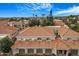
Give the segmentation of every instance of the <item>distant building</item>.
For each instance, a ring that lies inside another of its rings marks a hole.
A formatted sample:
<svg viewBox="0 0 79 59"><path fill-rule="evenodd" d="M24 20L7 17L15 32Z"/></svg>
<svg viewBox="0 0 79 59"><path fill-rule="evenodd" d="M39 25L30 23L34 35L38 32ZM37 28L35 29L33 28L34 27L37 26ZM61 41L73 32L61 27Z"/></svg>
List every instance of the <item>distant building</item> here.
<svg viewBox="0 0 79 59"><path fill-rule="evenodd" d="M15 35L17 31L18 30L14 27L8 26L0 26L0 36L4 36L5 35L9 37L10 38L12 38L14 35L15 37Z"/></svg>
<svg viewBox="0 0 79 59"><path fill-rule="evenodd" d="M54 25L57 26L64 26L65 25L63 21L61 20L56 19L54 20L53 21Z"/></svg>
<svg viewBox="0 0 79 59"><path fill-rule="evenodd" d="M18 28L22 28L22 29L28 26L29 26L29 21L27 20L23 20L25 21L12 21L8 22L9 27L10 26L13 26Z"/></svg>
<svg viewBox="0 0 79 59"><path fill-rule="evenodd" d="M5 19L1 20L0 18L0 26L7 26L8 20L7 19L3 20Z"/></svg>

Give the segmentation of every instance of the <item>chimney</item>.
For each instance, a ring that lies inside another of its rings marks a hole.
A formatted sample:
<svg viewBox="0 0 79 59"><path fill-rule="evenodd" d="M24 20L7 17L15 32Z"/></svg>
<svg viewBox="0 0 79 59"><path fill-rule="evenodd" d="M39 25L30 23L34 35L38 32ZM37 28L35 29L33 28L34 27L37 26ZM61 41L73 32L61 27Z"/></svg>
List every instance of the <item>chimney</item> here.
<svg viewBox="0 0 79 59"><path fill-rule="evenodd" d="M55 37L56 35L55 39L61 39L61 37L59 33L58 34L58 30L55 30Z"/></svg>
<svg viewBox="0 0 79 59"><path fill-rule="evenodd" d="M60 35L58 35L54 38L57 40L61 40L62 38L61 39Z"/></svg>

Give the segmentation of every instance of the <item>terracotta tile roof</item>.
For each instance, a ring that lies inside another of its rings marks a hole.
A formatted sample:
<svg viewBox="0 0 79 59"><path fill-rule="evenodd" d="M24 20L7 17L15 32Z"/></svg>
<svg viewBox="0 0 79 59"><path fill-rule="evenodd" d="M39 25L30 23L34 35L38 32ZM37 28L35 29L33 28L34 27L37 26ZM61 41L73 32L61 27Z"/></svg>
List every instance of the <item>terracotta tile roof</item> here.
<svg viewBox="0 0 79 59"><path fill-rule="evenodd" d="M79 40L69 40L65 43L68 44L69 44L72 49L79 49Z"/></svg>
<svg viewBox="0 0 79 59"><path fill-rule="evenodd" d="M69 29L65 35L63 36L72 36L70 37L75 36L79 36L79 33L73 30Z"/></svg>
<svg viewBox="0 0 79 59"><path fill-rule="evenodd" d="M0 26L0 34L9 34L16 31L16 28L15 27L7 26Z"/></svg>
<svg viewBox="0 0 79 59"><path fill-rule="evenodd" d="M64 36L69 30L70 29L63 26L59 28L58 31L61 36Z"/></svg>
<svg viewBox="0 0 79 59"><path fill-rule="evenodd" d="M79 36L79 33L69 28L61 27L59 30L60 35L65 36L72 36L70 37L75 36Z"/></svg>
<svg viewBox="0 0 79 59"><path fill-rule="evenodd" d="M61 20L55 20L53 21L55 26L64 26L65 25L63 21Z"/></svg>
<svg viewBox="0 0 79 59"><path fill-rule="evenodd" d="M0 25L3 25L1 26L6 25L8 24L8 20L0 20Z"/></svg>
<svg viewBox="0 0 79 59"><path fill-rule="evenodd" d="M69 42L67 45L65 40L61 40L57 39L59 40L53 40L53 46L56 46L53 48L62 49L70 49L71 48L69 44L68 46Z"/></svg>
<svg viewBox="0 0 79 59"><path fill-rule="evenodd" d="M54 30L58 30L59 34L63 37L64 36L72 36L70 37L75 36L79 36L79 33L69 28L63 27L65 26L61 26L57 28L55 27L50 27L50 29Z"/></svg>
<svg viewBox="0 0 79 59"><path fill-rule="evenodd" d="M32 27L27 29L27 28L21 31L18 35L19 36L23 37L27 36L25 37L34 36L52 36L56 34L54 34L54 30L56 30L57 29L59 33L62 37L65 36L72 36L70 37L74 36L77 37L75 36L79 36L79 33L74 31L75 30L73 30L69 28L63 27L65 26L56 27L50 26L52 27L46 27L48 26L43 27L39 26L41 27L34 26L36 27Z"/></svg>
<svg viewBox="0 0 79 59"><path fill-rule="evenodd" d="M79 39L78 41L74 40L76 41L69 40L65 40L57 39L56 40L48 41L16 41L14 45L13 44L12 48L25 47L44 47L42 48L46 47L50 48L63 49L73 49L71 48L76 49L74 48L78 49L79 47Z"/></svg>
<svg viewBox="0 0 79 59"><path fill-rule="evenodd" d="M28 36L26 37L31 36L50 36L54 35L53 30L47 27L40 27L34 26L36 27L31 27L27 29L22 30L18 35L19 36L23 37L21 36Z"/></svg>

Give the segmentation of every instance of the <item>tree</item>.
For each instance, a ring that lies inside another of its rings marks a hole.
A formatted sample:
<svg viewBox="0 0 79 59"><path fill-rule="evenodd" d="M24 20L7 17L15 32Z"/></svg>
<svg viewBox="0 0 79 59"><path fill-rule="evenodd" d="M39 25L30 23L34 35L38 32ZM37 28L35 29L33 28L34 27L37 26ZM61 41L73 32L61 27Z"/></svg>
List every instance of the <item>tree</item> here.
<svg viewBox="0 0 79 59"><path fill-rule="evenodd" d="M40 21L35 19L31 19L33 20L30 20L30 26L37 26L35 25L39 26L40 25Z"/></svg>
<svg viewBox="0 0 79 59"><path fill-rule="evenodd" d="M6 37L1 40L0 41L1 45L0 46L1 49L0 50L3 52L7 53L11 50L10 46L11 47L13 43L8 37Z"/></svg>
<svg viewBox="0 0 79 59"><path fill-rule="evenodd" d="M47 18L50 23L50 25L53 25L53 16L47 16Z"/></svg>

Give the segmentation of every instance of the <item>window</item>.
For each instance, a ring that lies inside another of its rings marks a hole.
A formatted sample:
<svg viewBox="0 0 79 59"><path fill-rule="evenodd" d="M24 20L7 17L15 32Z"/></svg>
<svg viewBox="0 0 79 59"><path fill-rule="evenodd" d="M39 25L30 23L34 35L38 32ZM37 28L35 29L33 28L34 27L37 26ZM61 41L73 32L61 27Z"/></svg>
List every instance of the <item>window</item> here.
<svg viewBox="0 0 79 59"><path fill-rule="evenodd" d="M37 40L41 40L41 38L37 38Z"/></svg>
<svg viewBox="0 0 79 59"><path fill-rule="evenodd" d="M34 53L34 49L28 49L28 53Z"/></svg>
<svg viewBox="0 0 79 59"><path fill-rule="evenodd" d="M43 53L43 51L44 50L40 49L35 50L38 52L36 53Z"/></svg>
<svg viewBox="0 0 79 59"><path fill-rule="evenodd" d="M66 52L68 51L64 50L64 54L66 54Z"/></svg>
<svg viewBox="0 0 79 59"><path fill-rule="evenodd" d="M79 41L79 38L78 39Z"/></svg>
<svg viewBox="0 0 79 59"><path fill-rule="evenodd" d="M46 40L50 40L50 38L46 38Z"/></svg>
<svg viewBox="0 0 79 59"><path fill-rule="evenodd" d="M25 54L25 49L19 49L19 54Z"/></svg>
<svg viewBox="0 0 79 59"><path fill-rule="evenodd" d="M71 53L73 56L77 56L78 54L78 50L73 49L72 48Z"/></svg>
<svg viewBox="0 0 79 59"><path fill-rule="evenodd" d="M46 48L45 53L52 53L52 49L47 49Z"/></svg>
<svg viewBox="0 0 79 59"><path fill-rule="evenodd" d="M67 40L70 40L72 38L67 38Z"/></svg>
<svg viewBox="0 0 79 59"><path fill-rule="evenodd" d="M58 50L57 53L58 54L62 54L62 50Z"/></svg>
<svg viewBox="0 0 79 59"><path fill-rule="evenodd" d="M67 54L65 53L68 51L64 50L58 50L57 53L59 56L63 56Z"/></svg>

